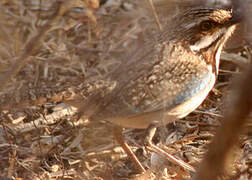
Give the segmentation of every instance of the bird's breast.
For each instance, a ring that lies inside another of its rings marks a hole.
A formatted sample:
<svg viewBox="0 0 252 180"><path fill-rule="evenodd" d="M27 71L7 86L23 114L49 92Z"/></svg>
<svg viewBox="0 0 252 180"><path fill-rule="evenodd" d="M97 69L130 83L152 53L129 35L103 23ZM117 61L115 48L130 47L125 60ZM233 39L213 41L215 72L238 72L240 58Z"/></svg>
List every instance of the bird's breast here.
<svg viewBox="0 0 252 180"><path fill-rule="evenodd" d="M208 72L203 79L192 79L191 82L188 82L187 87L180 93L175 97L172 103L173 103L173 108L172 108L168 111L167 112L168 115L176 116L178 118L182 118L184 117L196 109L204 100L213 87L216 80L216 74L212 72L212 68L209 64L208 68L209 70Z"/></svg>

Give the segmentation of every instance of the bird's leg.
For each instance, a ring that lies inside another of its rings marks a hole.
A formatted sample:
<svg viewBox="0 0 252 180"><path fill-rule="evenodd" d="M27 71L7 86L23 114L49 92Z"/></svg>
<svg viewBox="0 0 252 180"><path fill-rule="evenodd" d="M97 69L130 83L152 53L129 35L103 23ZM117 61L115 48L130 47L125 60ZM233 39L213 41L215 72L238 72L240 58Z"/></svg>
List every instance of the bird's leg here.
<svg viewBox="0 0 252 180"><path fill-rule="evenodd" d="M147 134L145 138L145 142L144 142L147 148L147 149L165 157L171 162L179 166L183 167L183 168L192 172L195 172L195 170L192 166L177 158L176 158L172 155L168 153L159 147L154 144L153 144L152 140L156 132L157 128L155 125L151 124L147 129Z"/></svg>
<svg viewBox="0 0 252 180"><path fill-rule="evenodd" d="M114 136L116 140L120 145L126 153L128 156L133 162L136 166L137 168L140 173L144 173L145 171L144 167L142 165L134 153L130 148L128 144L126 143L124 138L122 134L122 127L118 126L115 126L114 129Z"/></svg>

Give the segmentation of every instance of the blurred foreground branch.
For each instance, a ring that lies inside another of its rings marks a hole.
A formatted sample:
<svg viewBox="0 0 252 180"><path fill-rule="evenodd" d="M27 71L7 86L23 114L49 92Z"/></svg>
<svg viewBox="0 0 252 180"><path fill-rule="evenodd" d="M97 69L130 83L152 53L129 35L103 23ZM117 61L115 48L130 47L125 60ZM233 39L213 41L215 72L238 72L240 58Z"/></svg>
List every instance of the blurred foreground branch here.
<svg viewBox="0 0 252 180"><path fill-rule="evenodd" d="M201 164L196 175L195 180L213 180L217 179L217 177L223 173L225 162L229 153L234 145L236 144L239 135L243 127L246 122L246 118L252 110L252 62L247 72L242 75L236 82L235 87L236 88L233 93L232 103L225 116L222 125L217 132L212 142L209 146L209 150L206 155Z"/></svg>

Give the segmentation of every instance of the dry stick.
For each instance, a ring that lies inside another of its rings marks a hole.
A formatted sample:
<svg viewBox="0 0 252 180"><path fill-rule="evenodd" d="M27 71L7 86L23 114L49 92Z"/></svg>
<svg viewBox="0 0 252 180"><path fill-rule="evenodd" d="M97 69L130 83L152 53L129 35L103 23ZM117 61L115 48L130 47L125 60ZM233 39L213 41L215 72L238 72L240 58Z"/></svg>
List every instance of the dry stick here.
<svg viewBox="0 0 252 180"><path fill-rule="evenodd" d="M25 64L29 61L29 57L35 53L36 53L39 48L40 45L47 32L49 31L53 24L53 23L57 21L59 17L61 17L65 12L71 8L68 8L72 6L69 6L69 5L71 1L67 3L64 3L59 1L55 3L53 7L56 7L56 11L55 12L51 17L49 21L42 27L39 29L38 34L29 41L26 45L21 55L17 60L15 64L11 67L10 71L0 77L0 90L2 90L11 79L11 78L15 76Z"/></svg>
<svg viewBox="0 0 252 180"><path fill-rule="evenodd" d="M212 142L209 146L209 150L202 162L194 180L213 180L217 179L217 177L223 173L224 165L228 155L232 148L237 142L240 131L241 132L242 128L246 122L246 118L249 114L252 109L252 62L248 71L236 83L236 90L233 96L233 100L231 106L228 110L224 118L222 125L217 132Z"/></svg>
<svg viewBox="0 0 252 180"><path fill-rule="evenodd" d="M162 29L162 26L160 22L157 14L152 0L148 0L149 3L154 17L155 19L155 21L160 31L162 31L163 27Z"/></svg>
<svg viewBox="0 0 252 180"><path fill-rule="evenodd" d="M54 112L51 114L47 115L44 117L40 117L37 119L31 122L18 125L14 127L8 127L16 134L18 134L28 132L33 130L37 128L45 127L45 126L53 124L57 122L64 117L68 116L72 116L76 114L77 113L77 109L69 107L67 107L59 111ZM0 125L0 131L2 127Z"/></svg>
<svg viewBox="0 0 252 180"><path fill-rule="evenodd" d="M240 67L244 68L248 66L247 65L249 62L250 61L246 58L234 53L227 53L223 52L221 55L221 60L223 60L227 61L232 62Z"/></svg>

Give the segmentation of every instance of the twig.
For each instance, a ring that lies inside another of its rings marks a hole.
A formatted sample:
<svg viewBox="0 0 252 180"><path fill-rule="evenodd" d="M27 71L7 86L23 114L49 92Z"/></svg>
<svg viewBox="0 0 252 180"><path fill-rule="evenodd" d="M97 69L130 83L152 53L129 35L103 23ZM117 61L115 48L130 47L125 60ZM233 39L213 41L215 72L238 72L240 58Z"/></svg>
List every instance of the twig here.
<svg viewBox="0 0 252 180"><path fill-rule="evenodd" d="M246 67L249 62L248 59L245 58L237 54L231 53L222 53L221 55L221 59L223 60L232 62L237 65L244 68L245 67Z"/></svg>
<svg viewBox="0 0 252 180"><path fill-rule="evenodd" d="M22 133L34 130L36 128L44 127L44 126L56 123L58 120L66 116L72 116L77 113L77 110L74 108L67 107L59 111L57 111L51 114L44 117L41 117L31 122L19 125L15 127L9 127L10 129L14 131L14 133Z"/></svg>
<svg viewBox="0 0 252 180"><path fill-rule="evenodd" d="M160 31L164 30L163 29L162 26L160 22L157 14L152 0L148 0L149 4L150 4L151 10L155 19L155 21Z"/></svg>

